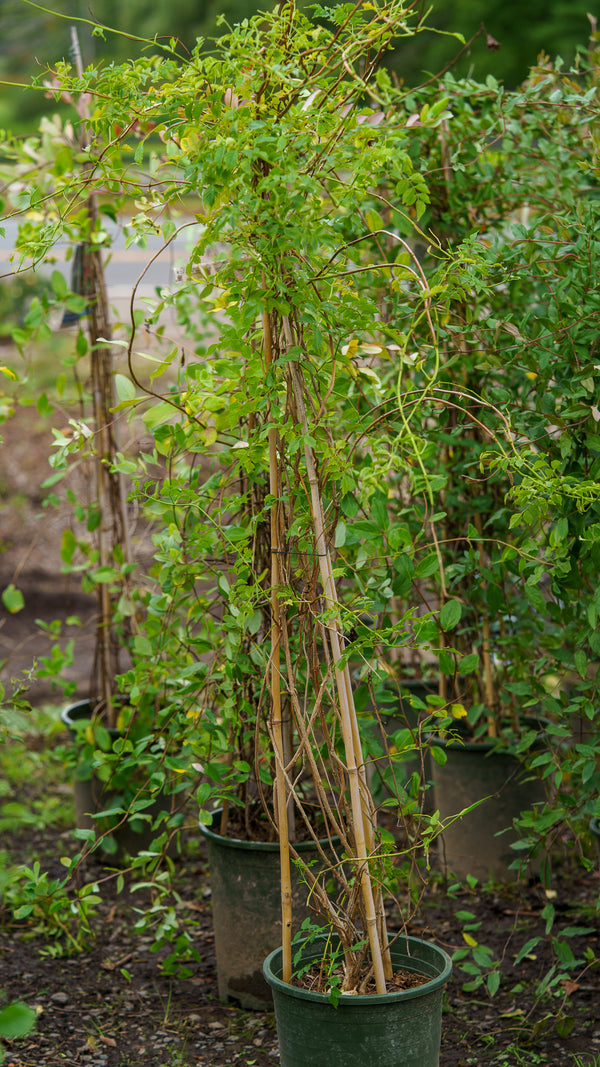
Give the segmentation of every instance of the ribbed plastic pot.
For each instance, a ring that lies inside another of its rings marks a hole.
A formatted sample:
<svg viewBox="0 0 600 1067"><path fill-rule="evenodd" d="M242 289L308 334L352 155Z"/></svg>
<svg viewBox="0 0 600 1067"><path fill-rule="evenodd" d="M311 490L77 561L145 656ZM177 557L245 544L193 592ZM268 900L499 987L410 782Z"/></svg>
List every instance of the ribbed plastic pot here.
<svg viewBox="0 0 600 1067"><path fill-rule="evenodd" d="M313 993L282 982L282 949L276 949L264 962L264 973L273 993L279 1043L281 1067L349 1067L352 1063L364 1067L439 1067L443 990L451 975L452 963L447 954L435 945L411 937L398 939L391 947L393 969L404 969L426 975L429 980L417 988L380 995L357 995L341 996L335 1008L324 994ZM318 939L305 947L301 963L321 959L323 949Z"/></svg>
<svg viewBox="0 0 600 1067"><path fill-rule="evenodd" d="M93 813L101 811L103 807L107 807L106 786L94 775L80 777L82 771L80 767L76 771L74 785L75 821L78 829L97 829L98 823L93 817ZM77 723L92 718L92 710L89 700L84 700L70 705L61 711L61 720L68 730L73 741L77 735ZM112 741L117 740L121 733L116 729L108 729Z"/></svg>
<svg viewBox="0 0 600 1067"><path fill-rule="evenodd" d="M444 766L432 764L434 802L442 821L456 815L476 802L482 802L462 818L451 823L440 838L440 862L445 871L462 878L470 874L480 879L513 880L518 873L508 867L517 854L509 846L518 838L512 824L523 812L545 799L545 789L542 781L531 774L513 754L500 750L494 741L472 742L443 742L436 739L435 744L445 750L447 760Z"/></svg>
<svg viewBox="0 0 600 1067"><path fill-rule="evenodd" d="M279 842L258 842L222 836L211 827L219 825L220 812L214 812L212 826L201 825L200 829L207 842L219 997L223 1000L234 1000L244 1009L263 1010L272 1006L272 995L263 975L263 961L281 942L281 904ZM296 867L291 865L292 891L293 933L297 931L306 917L316 920L307 903L309 891ZM320 856L316 846L311 840L293 845L307 863L313 861L312 870L316 869ZM326 853L330 851L328 842L320 843Z"/></svg>

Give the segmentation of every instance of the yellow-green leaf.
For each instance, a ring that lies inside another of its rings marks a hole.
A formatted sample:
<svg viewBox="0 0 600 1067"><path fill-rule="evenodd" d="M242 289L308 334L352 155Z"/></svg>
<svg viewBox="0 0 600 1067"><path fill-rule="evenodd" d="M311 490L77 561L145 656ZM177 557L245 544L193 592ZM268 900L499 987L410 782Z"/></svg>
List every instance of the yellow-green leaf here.
<svg viewBox="0 0 600 1067"><path fill-rule="evenodd" d="M2 601L6 610L13 615L22 610L25 605L23 594L11 583L6 587L2 593Z"/></svg>
<svg viewBox="0 0 600 1067"><path fill-rule="evenodd" d="M450 711L452 716L456 719L459 719L467 716L467 712L464 706L460 703L456 703L451 705Z"/></svg>

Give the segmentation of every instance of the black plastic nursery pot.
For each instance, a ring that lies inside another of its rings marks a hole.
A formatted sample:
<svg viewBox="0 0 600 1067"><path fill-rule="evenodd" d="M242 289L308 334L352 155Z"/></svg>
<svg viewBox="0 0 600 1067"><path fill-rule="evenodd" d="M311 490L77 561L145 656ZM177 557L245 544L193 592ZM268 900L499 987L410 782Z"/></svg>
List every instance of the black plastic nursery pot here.
<svg viewBox="0 0 600 1067"><path fill-rule="evenodd" d="M222 836L212 828L219 825L220 811L216 811L211 826L199 825L207 843L219 997L223 1000L234 1000L244 1009L263 1010L272 1006L272 995L263 975L263 960L281 941L281 908L279 842L258 842ZM310 891L293 864L291 868L292 886L293 929L294 934L307 917L316 918L306 902ZM293 844L296 850L307 863L313 862L313 872L323 860L315 844L310 840ZM329 843L322 840L321 845L325 852L329 852Z"/></svg>
<svg viewBox="0 0 600 1067"><path fill-rule="evenodd" d="M122 816L113 816L112 820L94 818L94 816L107 809L114 803L118 795L115 789L100 780L98 776L80 763L76 769L74 783L75 822L78 829L93 829L101 839L99 847L115 861L119 861L147 847L156 835L147 819L133 818L121 822ZM87 699L68 706L61 713L61 720L68 730L72 740L76 739L78 728L77 724L92 718L92 707ZM154 819L165 808L164 801L158 800L143 812ZM118 728L108 728L108 733L113 743L124 735Z"/></svg>
<svg viewBox="0 0 600 1067"><path fill-rule="evenodd" d="M273 992L281 1061L281 1067L347 1067L350 1063L364 1067L439 1067L443 990L451 975L452 963L447 954L437 946L412 937L399 937L391 946L393 970L403 969L426 975L429 981L415 988L379 995L342 995L335 1008L325 994L311 992L282 981L282 948L270 953L264 964L264 975ZM317 939L304 947L299 967L308 961L321 959L327 940Z"/></svg>
<svg viewBox="0 0 600 1067"><path fill-rule="evenodd" d="M514 879L518 873L509 867L517 855L510 845L518 838L512 824L523 812L545 799L544 783L525 769L516 756L499 748L496 741L442 741L436 738L435 745L444 749L447 759L444 766L433 764L434 800L442 821L452 818L473 804L478 804L473 810L451 823L441 836L439 852L441 866L445 871L463 879L469 874L483 880L490 878L497 880Z"/></svg>

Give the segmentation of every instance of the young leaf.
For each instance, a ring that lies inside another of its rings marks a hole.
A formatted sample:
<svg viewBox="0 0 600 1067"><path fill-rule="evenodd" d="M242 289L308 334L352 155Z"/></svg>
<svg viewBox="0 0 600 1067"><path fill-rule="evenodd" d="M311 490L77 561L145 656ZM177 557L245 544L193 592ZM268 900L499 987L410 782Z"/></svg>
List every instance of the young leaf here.
<svg viewBox="0 0 600 1067"><path fill-rule="evenodd" d="M462 612L462 606L459 600L450 600L444 604L440 612L440 622L442 629L446 632L453 630L458 624L461 618Z"/></svg>
<svg viewBox="0 0 600 1067"><path fill-rule="evenodd" d="M135 399L135 387L132 381L125 376L118 373L114 375L114 382L117 395L120 402L128 402Z"/></svg>
<svg viewBox="0 0 600 1067"><path fill-rule="evenodd" d="M2 601L7 611L12 614L15 614L24 608L25 604L23 594L11 583L6 587L2 593Z"/></svg>

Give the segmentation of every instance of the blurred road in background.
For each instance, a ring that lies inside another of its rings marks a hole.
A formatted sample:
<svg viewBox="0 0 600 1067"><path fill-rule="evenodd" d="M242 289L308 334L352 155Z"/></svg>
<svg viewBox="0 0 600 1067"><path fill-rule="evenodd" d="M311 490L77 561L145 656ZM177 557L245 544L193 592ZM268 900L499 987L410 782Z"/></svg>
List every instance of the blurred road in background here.
<svg viewBox="0 0 600 1067"><path fill-rule="evenodd" d="M106 251L106 276L110 301L116 310L116 318L125 321L129 321L129 309L132 291L138 280L135 296L135 306L144 307L143 300L156 298L158 290L176 285L176 269L184 267L189 255L188 251L198 236L200 227L193 225L191 218L188 224L165 249L161 235L147 237L147 248L135 246L125 247L126 239L122 227L111 224L109 220L102 220L111 240L111 245ZM17 219L0 220L0 228L5 229L5 237L0 238L0 282L8 279L18 263L11 264L19 223ZM53 270L61 270L70 285L71 263L66 261L67 242L57 244L53 250L53 262L37 265L36 272L49 275ZM183 218L178 224L182 225L187 221Z"/></svg>

